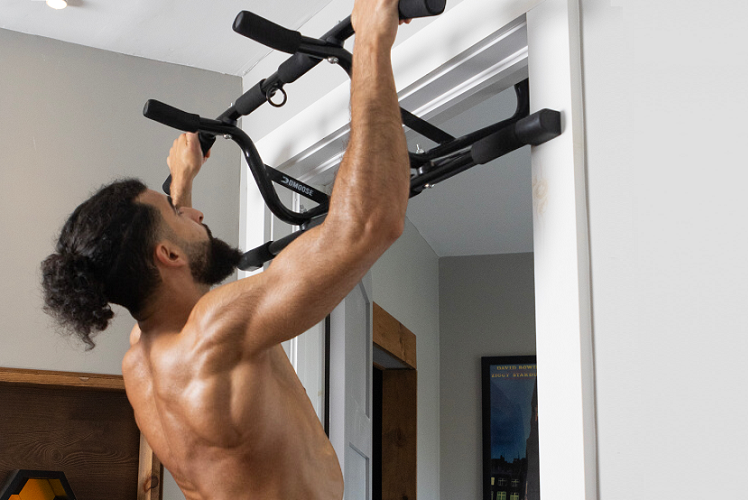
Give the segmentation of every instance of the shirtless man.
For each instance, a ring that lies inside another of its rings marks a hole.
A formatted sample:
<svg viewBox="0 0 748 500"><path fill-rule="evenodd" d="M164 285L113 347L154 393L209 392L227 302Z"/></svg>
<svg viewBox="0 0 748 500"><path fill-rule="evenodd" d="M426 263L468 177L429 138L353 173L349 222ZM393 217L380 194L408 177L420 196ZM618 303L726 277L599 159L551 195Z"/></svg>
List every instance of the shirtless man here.
<svg viewBox="0 0 748 500"><path fill-rule="evenodd" d="M189 500L296 499L340 499L343 495L343 482L338 459L301 384L280 345L321 321L351 290L402 231L409 192L409 164L389 56L398 26L397 0L356 0L352 20L356 33L351 98L351 138L333 190L329 213L324 223L298 238L263 273L211 289L232 272L241 254L213 237L202 221L204 215L191 206L191 184L204 162L195 135L182 134L174 143L168 161L173 180L170 199L131 179L105 187L75 210L64 227L54 253L43 264L46 309L93 347L91 336L106 327L112 315L109 302L124 305L137 321L122 366L127 392L141 431Z"/></svg>

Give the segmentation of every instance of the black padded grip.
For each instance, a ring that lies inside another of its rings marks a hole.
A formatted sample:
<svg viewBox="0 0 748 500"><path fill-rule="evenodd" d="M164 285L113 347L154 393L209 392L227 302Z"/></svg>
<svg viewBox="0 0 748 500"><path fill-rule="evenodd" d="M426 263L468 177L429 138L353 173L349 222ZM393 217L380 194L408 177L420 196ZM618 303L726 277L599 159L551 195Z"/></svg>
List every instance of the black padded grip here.
<svg viewBox="0 0 748 500"><path fill-rule="evenodd" d="M522 119L511 125L507 126L477 142L471 148L471 157L476 164L484 164L519 148L526 145L538 145L556 137L561 134L561 126L560 113L553 110L543 109Z"/></svg>
<svg viewBox="0 0 748 500"><path fill-rule="evenodd" d="M195 132L199 129L200 119L199 115L188 113L156 100L151 99L146 102L143 111L143 115L148 118L173 128L187 132Z"/></svg>
<svg viewBox="0 0 748 500"><path fill-rule="evenodd" d="M292 54L296 52L302 40L302 35L298 32L289 30L268 20L248 11L242 11L236 16L233 26L233 30L238 33L274 49Z"/></svg>
<svg viewBox="0 0 748 500"><path fill-rule="evenodd" d="M203 132L199 132L198 137L204 158L208 153L208 152L212 147L216 139L215 135Z"/></svg>
<svg viewBox="0 0 748 500"><path fill-rule="evenodd" d="M473 144L470 151L471 156L475 164L485 164L492 160L500 157L525 145L517 138L515 131L515 123L498 131Z"/></svg>
<svg viewBox="0 0 748 500"><path fill-rule="evenodd" d="M542 109L537 112L517 122L515 129L518 138L526 144L534 145L538 145L556 137L561 134L561 115L558 111L547 109Z"/></svg>
<svg viewBox="0 0 748 500"><path fill-rule="evenodd" d="M407 19L439 15L444 11L446 4L446 0L400 0L398 8L399 10L399 15L401 19Z"/></svg>
<svg viewBox="0 0 748 500"><path fill-rule="evenodd" d="M280 80L284 83L291 83L295 81L319 63L321 59L316 59L304 54L295 54L280 65L277 72Z"/></svg>
<svg viewBox="0 0 748 500"><path fill-rule="evenodd" d="M203 155L206 156L209 150L210 150L216 139L216 136L214 135L202 132L198 132L198 137ZM162 191L168 195L170 195L170 186L172 181L172 177L173 176L169 175L162 185Z"/></svg>
<svg viewBox="0 0 748 500"><path fill-rule="evenodd" d="M244 116L249 114L267 101L265 93L262 89L262 82L261 82L251 88L236 100L234 107L240 115Z"/></svg>
<svg viewBox="0 0 748 500"><path fill-rule="evenodd" d="M243 254L237 267L242 270L247 271L254 271L262 268L264 263L273 259L275 255L270 250L270 245L274 242L270 241Z"/></svg>

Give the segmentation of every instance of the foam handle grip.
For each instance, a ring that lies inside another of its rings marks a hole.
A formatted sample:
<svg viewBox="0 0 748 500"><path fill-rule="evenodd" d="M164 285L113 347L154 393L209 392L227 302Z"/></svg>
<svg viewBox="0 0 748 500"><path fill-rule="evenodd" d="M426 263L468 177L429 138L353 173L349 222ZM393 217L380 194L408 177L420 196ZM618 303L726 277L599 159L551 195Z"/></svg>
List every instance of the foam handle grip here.
<svg viewBox="0 0 748 500"><path fill-rule="evenodd" d="M485 164L525 145L517 136L515 132L515 124L507 126L477 142L472 145L470 152L473 161L477 164Z"/></svg>
<svg viewBox="0 0 748 500"><path fill-rule="evenodd" d="M533 114L517 122L515 129L518 138L526 144L535 145L541 144L561 134L561 114L557 111L544 108Z"/></svg>
<svg viewBox="0 0 748 500"><path fill-rule="evenodd" d="M156 100L151 99L146 102L143 111L143 115L148 118L173 128L187 132L196 132L199 127L200 119L199 115L188 113Z"/></svg>
<svg viewBox="0 0 748 500"><path fill-rule="evenodd" d="M399 15L401 19L407 19L439 15L445 10L446 0L400 0L398 7L399 11Z"/></svg>
<svg viewBox="0 0 748 500"><path fill-rule="evenodd" d="M248 11L242 11L236 16L233 26L233 30L238 33L274 49L292 54L295 53L302 41L302 36L299 32L289 30L255 14Z"/></svg>
<svg viewBox="0 0 748 500"><path fill-rule="evenodd" d="M547 109L542 109L494 133L475 143L471 148L471 157L476 164L483 164L526 145L539 145L552 139L561 134L561 116L558 111Z"/></svg>
<svg viewBox="0 0 748 500"><path fill-rule="evenodd" d="M243 255L237 267L242 270L247 271L254 271L262 268L265 261L266 262L272 260L275 255L271 252L270 247L273 242L268 242L247 252Z"/></svg>
<svg viewBox="0 0 748 500"><path fill-rule="evenodd" d="M319 63L319 59L315 59L304 54L297 53L279 66L278 73L280 80L284 83L291 83L295 81Z"/></svg>
<svg viewBox="0 0 748 500"><path fill-rule="evenodd" d="M237 99L234 105L238 113L243 116L249 114L267 101L266 95L262 88L262 81L250 89Z"/></svg>
<svg viewBox="0 0 748 500"><path fill-rule="evenodd" d="M199 132L198 137L204 158L215 142L217 136L207 133L203 132Z"/></svg>
<svg viewBox="0 0 748 500"><path fill-rule="evenodd" d="M162 185L162 190L165 194L170 195L170 186L172 181L172 177L173 176L169 175Z"/></svg>

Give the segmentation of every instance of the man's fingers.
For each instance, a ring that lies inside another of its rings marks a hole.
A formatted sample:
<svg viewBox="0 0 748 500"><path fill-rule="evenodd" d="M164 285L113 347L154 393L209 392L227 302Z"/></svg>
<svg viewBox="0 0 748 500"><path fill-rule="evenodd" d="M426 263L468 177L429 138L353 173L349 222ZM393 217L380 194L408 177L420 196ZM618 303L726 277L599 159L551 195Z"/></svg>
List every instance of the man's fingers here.
<svg viewBox="0 0 748 500"><path fill-rule="evenodd" d="M183 134L185 138L187 148L189 149L193 149L194 150L197 146L199 149L199 140L197 134L197 133L188 132L190 133L187 133Z"/></svg>

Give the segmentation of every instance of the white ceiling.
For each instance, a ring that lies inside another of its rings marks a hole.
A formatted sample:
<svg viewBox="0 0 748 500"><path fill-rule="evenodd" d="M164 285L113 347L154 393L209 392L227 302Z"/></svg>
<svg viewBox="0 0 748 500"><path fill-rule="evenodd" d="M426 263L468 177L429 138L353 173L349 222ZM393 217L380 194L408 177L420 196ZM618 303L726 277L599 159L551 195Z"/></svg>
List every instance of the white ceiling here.
<svg viewBox="0 0 748 500"><path fill-rule="evenodd" d="M178 0L68 0L69 7L58 11L48 8L43 0L0 0L0 28L35 35L120 53L238 76L242 76L269 53L268 49L233 32L231 28L234 19L241 10L249 10L291 29L298 29L332 0L222 0L218 1ZM438 256L481 255L532 251L532 205L529 154L525 148L487 165L479 166L445 182L411 200L407 216ZM440 126L451 135L458 136L510 116L514 108L514 95L511 89L459 114Z"/></svg>
<svg viewBox="0 0 748 500"><path fill-rule="evenodd" d="M269 52L266 48L235 33L231 28L235 17L241 10L248 10L292 29L297 29L332 0L217 0L68 0L69 7L61 10L50 9L43 0L0 0L0 28L54 39L135 56L209 70L225 74L241 76Z"/></svg>

